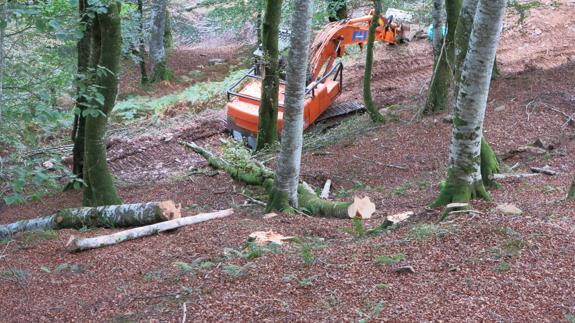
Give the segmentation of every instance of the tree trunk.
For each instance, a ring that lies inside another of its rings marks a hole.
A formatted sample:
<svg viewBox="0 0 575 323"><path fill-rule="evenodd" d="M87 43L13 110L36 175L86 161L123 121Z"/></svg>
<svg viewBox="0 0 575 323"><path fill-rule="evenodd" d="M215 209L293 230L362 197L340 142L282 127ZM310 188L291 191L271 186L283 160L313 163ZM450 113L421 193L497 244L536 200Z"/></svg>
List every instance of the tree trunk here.
<svg viewBox="0 0 575 323"><path fill-rule="evenodd" d="M294 13L292 19L290 46L287 69L287 79L283 119L282 142L277 165L276 176L268 204L268 209L274 209L281 210L298 207L298 188L303 140L304 116L304 104L306 85L306 75L308 62L313 6L313 0L294 0Z"/></svg>
<svg viewBox="0 0 575 323"><path fill-rule="evenodd" d="M172 28L171 21L171 16L166 4L166 8L165 12L166 16L165 18L164 35L164 46L165 50L172 49L174 45L173 40Z"/></svg>
<svg viewBox="0 0 575 323"><path fill-rule="evenodd" d="M374 0L374 13L370 24L367 45L364 78L363 91L364 103L367 111L373 121L376 122L381 123L385 121L384 117L378 110L372 98L371 91L371 78L373 62L373 54L375 34L381 12L381 0Z"/></svg>
<svg viewBox="0 0 575 323"><path fill-rule="evenodd" d="M438 56L435 61L434 70L429 88L428 95L424 111L427 114L435 113L447 110L449 102L449 90L451 83L452 72L449 63L453 61L454 51L454 40L456 27L461 5L461 0L445 0L445 7L447 15L447 34L443 42ZM441 10L441 0L434 0L433 14L434 26L438 23L441 24L441 12L437 14L436 10ZM436 36L437 28L434 29L434 39ZM442 34L442 30L438 31Z"/></svg>
<svg viewBox="0 0 575 323"><path fill-rule="evenodd" d="M146 57L145 40L144 38L145 34L144 23L143 0L138 0L137 4L138 8L139 18L139 55L140 61L139 66L140 64L141 80L141 84L147 84L149 80L147 75L146 64L145 55Z"/></svg>
<svg viewBox="0 0 575 323"><path fill-rule="evenodd" d="M469 45L469 41L472 30L474 19L477 11L477 7L479 0L464 0L459 17L455 33L453 62L451 64L454 68L454 97L457 98L459 94L459 83L461 76L461 72L462 66L465 60ZM499 186L493 179L494 174L499 173L500 169L499 163L493 151L483 136L481 143L481 169L482 179L485 186ZM494 67L496 63L494 59Z"/></svg>
<svg viewBox="0 0 575 323"><path fill-rule="evenodd" d="M146 225L182 217L181 216L180 206L175 205L173 201L165 201L163 202L153 202L137 204L115 205L90 208L65 209L49 216L27 220L24 220L9 224L4 225L0 225L0 239L6 238L18 232L38 230L55 230L68 228L79 229L83 227L125 227Z"/></svg>
<svg viewBox="0 0 575 323"><path fill-rule="evenodd" d="M236 164L216 156L209 151L193 143L180 141L179 143L191 149L205 158L210 166L216 169L223 170L233 178L245 184L264 187L272 200L272 190L275 190L274 181L275 176L272 171L257 163L250 159L246 160L242 160ZM348 202L336 202L322 199L308 189L301 183L297 187L298 201L299 205L313 216L348 219L356 214L350 215L350 210L354 209L354 203ZM285 200L281 202L289 207L289 203L286 192Z"/></svg>
<svg viewBox="0 0 575 323"><path fill-rule="evenodd" d="M89 188L84 191L84 206L116 205L122 203L113 184L113 178L107 166L106 153L106 146L104 140L108 118L114 106L118 92L118 83L119 63L121 51L120 3L112 3L107 8L107 12L96 16L99 29L93 32L99 33L101 41L99 67L102 67L96 77L96 83L104 98L104 102L94 102L101 113L97 116L91 116L86 118L85 139L85 167L84 171L87 175L85 181Z"/></svg>
<svg viewBox="0 0 575 323"><path fill-rule="evenodd" d="M89 68L94 66L90 66L90 58L92 50L93 24L93 20L88 12L89 5L87 0L79 0L79 6L80 24L84 31L82 36L77 43L77 79L78 85L76 91L76 110L72 134L72 140L74 144L73 149L73 174L82 180L83 176L84 156L85 127L86 117L82 114L86 108L87 101L85 95L86 88L90 85L91 78L89 74Z"/></svg>
<svg viewBox="0 0 575 323"><path fill-rule="evenodd" d="M346 19L348 14L347 9L347 0L328 0L327 9L328 9L329 21L332 22L341 20Z"/></svg>
<svg viewBox="0 0 575 323"><path fill-rule="evenodd" d="M2 113L3 113L2 109L4 100L3 93L3 89L4 67L4 49L5 33L6 25L0 25L0 122L2 122ZM5 0L2 6L0 16L0 21L7 25L7 18L8 2L9 1Z"/></svg>
<svg viewBox="0 0 575 323"><path fill-rule="evenodd" d="M169 80L172 78L172 73L169 68L166 61L166 54L164 46L165 23L166 17L167 0L152 0L151 25L151 35L149 47L150 63L152 70L152 82L156 82L160 81Z"/></svg>
<svg viewBox="0 0 575 323"><path fill-rule="evenodd" d="M258 132L256 150L260 150L266 147L275 144L278 140L278 131L277 126L278 114L279 76L279 51L278 47L279 27L281 16L282 0L267 0L262 29L263 65L263 75L259 113Z"/></svg>
<svg viewBox="0 0 575 323"><path fill-rule="evenodd" d="M483 121L488 97L491 74L505 9L506 1L494 0L480 0L479 7L474 23L468 53L463 63L459 94L457 98L451 140L449 169L447 181L442 186L440 196L432 205L436 206L443 205L453 202L467 202L472 198L478 197L487 199L490 197L483 184L480 166L481 160L482 137Z"/></svg>
<svg viewBox="0 0 575 323"><path fill-rule="evenodd" d="M567 199L569 201L573 201L575 197L575 175L573 179L573 180L568 192Z"/></svg>
<svg viewBox="0 0 575 323"><path fill-rule="evenodd" d="M103 247L117 244L122 242L155 234L179 228L185 226L203 222L214 219L224 218L233 214L234 213L233 208L221 211L180 218L178 218L168 221L148 225L107 235L90 238L78 238L71 236L67 244L67 247L70 252L75 252Z"/></svg>

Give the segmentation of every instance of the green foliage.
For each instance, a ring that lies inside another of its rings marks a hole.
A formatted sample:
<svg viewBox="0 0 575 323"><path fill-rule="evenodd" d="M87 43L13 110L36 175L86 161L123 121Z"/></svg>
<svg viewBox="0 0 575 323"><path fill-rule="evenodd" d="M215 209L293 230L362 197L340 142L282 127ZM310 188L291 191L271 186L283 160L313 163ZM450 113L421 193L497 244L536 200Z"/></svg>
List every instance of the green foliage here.
<svg viewBox="0 0 575 323"><path fill-rule="evenodd" d="M51 230L35 230L33 231L25 231L17 234L16 240L25 243L23 244L34 246L38 244L43 241L57 239L58 235L57 231Z"/></svg>
<svg viewBox="0 0 575 323"><path fill-rule="evenodd" d="M0 277L9 278L22 279L27 277L31 274L28 270L13 268L11 268L6 270L0 271Z"/></svg>
<svg viewBox="0 0 575 323"><path fill-rule="evenodd" d="M415 240L421 242L427 239L432 235L434 235L439 238L441 238L450 233L450 231L441 225L433 224L422 223L418 223L412 228L408 234L408 240Z"/></svg>
<svg viewBox="0 0 575 323"><path fill-rule="evenodd" d="M370 313L368 314L358 310L358 314L363 317L363 318L358 321L360 323L366 323L374 320L377 319L383 310L385 302L382 299L375 304L373 306Z"/></svg>
<svg viewBox="0 0 575 323"><path fill-rule="evenodd" d="M301 280L295 275L287 275L289 276L285 276L283 280L286 282L294 281L294 279L297 283L299 288L305 288L310 286L314 284L313 283L318 277L318 275L314 275L307 277L302 278Z"/></svg>
<svg viewBox="0 0 575 323"><path fill-rule="evenodd" d="M241 266L236 265L232 264L227 264L222 267L222 270L224 273L232 278L238 278L247 275L247 274L252 266L252 265L248 263L248 264Z"/></svg>
<svg viewBox="0 0 575 323"><path fill-rule="evenodd" d="M567 314L566 313L565 318L568 323L575 323L575 315L571 314Z"/></svg>
<svg viewBox="0 0 575 323"><path fill-rule="evenodd" d="M388 285L385 283L380 283L375 286L378 289L384 289L388 288Z"/></svg>
<svg viewBox="0 0 575 323"><path fill-rule="evenodd" d="M398 253L393 255L388 255L378 256L375 261L377 264L384 265L392 265L400 262L405 260L406 256L402 253Z"/></svg>
<svg viewBox="0 0 575 323"><path fill-rule="evenodd" d="M363 222L361 218L355 218L352 220L353 224L353 230L355 235L359 237L361 237L365 236L366 232L366 230L363 224Z"/></svg>
<svg viewBox="0 0 575 323"><path fill-rule="evenodd" d="M515 1L511 1L508 3L508 7L514 9L517 13L519 16L516 23L520 24L524 23L529 14L530 10L532 9L541 7L543 4L539 1L533 1L523 2Z"/></svg>
<svg viewBox="0 0 575 323"><path fill-rule="evenodd" d="M150 119L154 122L158 120L169 107L179 104L187 104L190 106L197 106L209 102L214 102L213 106L223 107L225 102L225 95L227 87L242 77L247 72L244 70L239 70L230 74L224 81L218 82L204 82L195 84L179 92L156 98L144 97L136 96L117 103L112 114L112 120L121 123L126 124Z"/></svg>

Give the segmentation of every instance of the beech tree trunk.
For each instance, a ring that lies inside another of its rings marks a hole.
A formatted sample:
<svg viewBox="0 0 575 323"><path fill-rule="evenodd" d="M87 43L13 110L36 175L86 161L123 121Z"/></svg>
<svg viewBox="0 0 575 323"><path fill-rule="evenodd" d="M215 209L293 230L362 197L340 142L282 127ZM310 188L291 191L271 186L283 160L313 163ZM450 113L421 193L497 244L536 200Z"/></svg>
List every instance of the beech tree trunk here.
<svg viewBox="0 0 575 323"><path fill-rule="evenodd" d="M101 40L99 66L106 70L96 74L96 83L104 98L104 102L93 102L101 113L97 116L90 116L86 118L85 139L84 173L84 179L88 188L84 190L84 206L116 205L122 203L114 186L113 178L108 168L106 156L106 146L104 140L108 118L114 106L118 92L118 83L119 63L121 52L120 2L109 4L106 13L98 13L96 17L98 21L98 30L93 31L99 34Z"/></svg>
<svg viewBox="0 0 575 323"><path fill-rule="evenodd" d="M304 105L306 85L306 76L310 43L311 25L313 13L313 0L294 0L294 13L292 19L290 46L287 69L287 79L284 108L281 149L279 153L275 179L268 203L268 209L286 210L290 207L298 208L298 189L303 139L304 117Z"/></svg>
<svg viewBox="0 0 575 323"><path fill-rule="evenodd" d="M173 201L166 201L162 202L154 202L137 204L115 205L89 208L66 209L49 216L27 220L24 220L5 225L0 225L0 239L6 238L18 232L40 230L55 230L68 228L79 229L83 227L125 227L146 225L173 219L181 217L180 207L175 205Z"/></svg>
<svg viewBox="0 0 575 323"><path fill-rule="evenodd" d="M172 49L174 45L173 40L172 28L171 21L171 16L166 4L165 16L166 15L165 19L164 34L164 46L165 50Z"/></svg>
<svg viewBox="0 0 575 323"><path fill-rule="evenodd" d="M89 68L94 66L90 66L90 57L92 54L93 20L88 12L89 5L87 0L79 0L80 27L84 29L82 37L77 44L77 79L78 85L76 91L76 107L77 111L74 117L74 121L72 135L72 140L74 144L73 149L73 174L81 179L83 178L85 131L86 118L83 114L87 102L84 91L91 84L91 78L89 74Z"/></svg>
<svg viewBox="0 0 575 323"><path fill-rule="evenodd" d="M371 78L373 62L373 51L375 38L375 34L381 12L381 0L374 0L374 12L369 29L366 56L364 76L363 93L365 107L372 120L375 122L381 123L385 121L384 117L378 110L373 100L371 93Z"/></svg>
<svg viewBox="0 0 575 323"><path fill-rule="evenodd" d="M0 122L2 122L2 110L4 98L3 95L3 89L4 67L4 50L5 32L6 26L2 25L0 28ZM7 18L8 2L9 1L5 0L1 7L0 17L0 21L4 22L7 26Z"/></svg>
<svg viewBox="0 0 575 323"><path fill-rule="evenodd" d="M138 0L137 2L139 17L139 55L140 61L139 66L140 64L141 80L141 84L146 84L149 80L147 75L146 62L145 58L146 54L145 42L144 35L145 37L144 30L144 19L143 4L143 0Z"/></svg>
<svg viewBox="0 0 575 323"><path fill-rule="evenodd" d="M262 28L263 65L263 77L261 91L261 98L259 112L258 132L256 150L260 150L266 147L275 144L278 140L278 131L277 127L278 113L278 101L280 80L279 77L279 47L278 49L279 27L281 16L282 0L267 0Z"/></svg>
<svg viewBox="0 0 575 323"><path fill-rule="evenodd" d="M122 242L156 234L162 232L176 229L180 227L203 222L214 219L224 218L233 214L233 208L221 211L185 217L148 225L114 233L109 235L100 236L91 238L78 238L71 236L67 244L67 247L70 252L74 252L114 245Z"/></svg>
<svg viewBox="0 0 575 323"><path fill-rule="evenodd" d="M454 37L461 6L461 0L445 0L445 7L447 19L447 34L444 40L443 39L439 57L436 58L434 68L424 112L425 114L435 113L447 110L449 102L449 90L451 83L452 72L449 64L453 61L454 51ZM441 24L441 13L436 13L435 10L442 10L440 4L436 3L442 0L434 0L434 10L433 17L435 26L436 22ZM434 29L434 39L436 32L437 28Z"/></svg>
<svg viewBox="0 0 575 323"><path fill-rule="evenodd" d="M466 202L475 197L489 199L490 197L483 184L480 166L481 160L481 147L483 122L487 101L492 70L506 5L506 0L480 0L479 7L474 21L468 53L463 64L459 93L456 104L450 149L450 160L447 180L442 186L440 196L432 205L436 206L443 205L453 202Z"/></svg>
<svg viewBox="0 0 575 323"><path fill-rule="evenodd" d="M164 44L164 37L165 33L167 0L152 0L151 23L151 35L149 47L150 55L150 64L153 72L152 81L153 82L168 80L172 79L172 73L167 65L166 58L166 54Z"/></svg>
<svg viewBox="0 0 575 323"><path fill-rule="evenodd" d="M479 0L464 0L459 17L455 34L454 47L454 60L451 64L454 68L454 97L457 98L459 94L459 83L461 76L461 72L462 66L465 60L469 45L469 41ZM482 180L485 186L495 186L499 185L493 179L494 174L499 173L500 169L499 163L493 151L484 136L481 142L481 167ZM494 60L494 66L497 64Z"/></svg>

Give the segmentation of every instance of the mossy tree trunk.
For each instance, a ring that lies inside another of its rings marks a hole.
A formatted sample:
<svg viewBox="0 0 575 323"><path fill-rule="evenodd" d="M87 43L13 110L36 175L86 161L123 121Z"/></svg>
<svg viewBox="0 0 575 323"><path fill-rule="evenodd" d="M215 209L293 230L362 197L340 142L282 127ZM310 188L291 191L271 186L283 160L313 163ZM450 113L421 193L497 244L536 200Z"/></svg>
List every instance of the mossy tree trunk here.
<svg viewBox="0 0 575 323"><path fill-rule="evenodd" d="M0 29L0 122L2 122L2 111L4 94L3 93L4 67L4 52L5 32L6 26L1 24ZM4 2L1 6L0 16L0 20L7 23L8 1L4 1Z"/></svg>
<svg viewBox="0 0 575 323"><path fill-rule="evenodd" d="M174 47L172 29L171 20L171 16L169 10L166 5L165 15L166 15L165 19L164 34L164 47L166 50L171 49Z"/></svg>
<svg viewBox="0 0 575 323"><path fill-rule="evenodd" d="M283 206L285 211L289 211L291 208L288 198L288 194L279 193L275 189L275 173L252 160L242 160L236 164L216 156L209 151L193 143L180 141L179 143L191 149L205 158L210 166L216 169L225 171L234 179L248 185L258 186L262 186L270 196L269 204L273 198ZM301 208L306 210L313 216L337 218L346 219L350 218L348 209L352 203L332 201L322 199L312 192L310 192L303 184L297 185L298 203Z"/></svg>
<svg viewBox="0 0 575 323"><path fill-rule="evenodd" d="M567 199L569 201L573 201L575 198L575 176L574 176L573 180L568 192Z"/></svg>
<svg viewBox="0 0 575 323"><path fill-rule="evenodd" d="M143 0L138 0L137 2L139 17L139 54L140 62L141 84L147 84L149 80L147 73L145 56L146 56L145 40L144 17L143 4Z"/></svg>
<svg viewBox="0 0 575 323"><path fill-rule="evenodd" d="M469 45L469 41L479 0L464 0L462 6L455 31L454 50L453 60L451 64L454 68L454 97L457 98L459 94L459 83L461 76L462 66L465 60ZM493 151L484 136L481 142L481 172L484 185L489 186L499 186L492 178L493 174L499 173L500 170L499 163ZM494 60L494 68L497 62Z"/></svg>
<svg viewBox="0 0 575 323"><path fill-rule="evenodd" d="M290 50L288 55L287 74L287 79L283 119L282 138L281 148L279 153L275 179L268 203L268 210L287 210L290 206L298 209L298 189L303 141L304 117L304 105L306 85L306 79L310 42L311 27L313 12L313 0L294 0L294 13L292 19L290 43Z"/></svg>
<svg viewBox="0 0 575 323"><path fill-rule="evenodd" d="M370 25L368 35L364 76L363 93L364 103L367 111L373 121L376 122L381 123L385 121L384 117L378 110L373 100L371 92L371 82L374 52L375 31L378 25L378 19L381 13L381 0L374 0L374 13Z"/></svg>
<svg viewBox="0 0 575 323"><path fill-rule="evenodd" d="M481 0L475 19L470 39L469 50L462 67L459 93L456 103L450 150L449 172L447 180L442 186L440 195L433 205L437 206L455 202L466 202L473 198L483 198L487 199L490 197L483 184L480 166L482 157L481 157L483 121L488 97L491 74L505 9L506 1L494 0Z"/></svg>
<svg viewBox="0 0 575 323"><path fill-rule="evenodd" d="M89 69L92 67L90 63L90 57L92 54L92 48L93 20L87 11L89 5L87 0L79 0L80 28L84 30L82 36L77 43L77 76L76 80L77 84L76 93L76 109L75 113L72 133L73 149L73 174L79 178L83 178L85 127L86 118L83 114L87 102L84 91L90 84L91 77L89 75Z"/></svg>
<svg viewBox="0 0 575 323"><path fill-rule="evenodd" d="M444 40L443 38L439 50L434 48L436 54L433 73L428 92L428 96L425 104L424 113L428 114L446 111L449 103L449 93L452 77L452 73L450 64L453 60L454 54L454 44L455 32L460 11L461 5L461 0L445 0L445 8L447 19L447 34ZM441 15L442 7L438 2L442 0L434 0L433 15L434 27L438 24L442 27ZM443 35L442 28L434 28L434 38L439 34Z"/></svg>
<svg viewBox="0 0 575 323"><path fill-rule="evenodd" d="M165 22L166 18L167 0L152 0L151 23L151 34L149 46L150 62L152 73L152 82L156 82L168 80L172 79L172 73L166 61L166 52L164 46Z"/></svg>
<svg viewBox="0 0 575 323"><path fill-rule="evenodd" d="M328 12L328 18L330 22L332 22L342 20L347 18L348 13L347 4L347 0L328 0L327 8Z"/></svg>
<svg viewBox="0 0 575 323"><path fill-rule="evenodd" d="M259 111L258 132L256 150L260 150L268 146L275 144L278 140L278 131L277 127L279 86L280 82L279 75L279 27L281 16L282 0L267 0L266 5L262 29L263 65L263 77L261 91L261 97Z"/></svg>
<svg viewBox="0 0 575 323"><path fill-rule="evenodd" d="M99 71L96 76L96 84L104 98L103 102L94 102L100 113L96 116L90 116L86 118L84 167L85 181L88 187L84 192L84 206L114 205L122 204L114 186L113 178L108 168L106 156L105 134L108 118L114 106L118 92L118 82L119 64L121 52L120 2L109 4L106 13L97 13L98 29L93 32L99 34L101 44L100 48Z"/></svg>

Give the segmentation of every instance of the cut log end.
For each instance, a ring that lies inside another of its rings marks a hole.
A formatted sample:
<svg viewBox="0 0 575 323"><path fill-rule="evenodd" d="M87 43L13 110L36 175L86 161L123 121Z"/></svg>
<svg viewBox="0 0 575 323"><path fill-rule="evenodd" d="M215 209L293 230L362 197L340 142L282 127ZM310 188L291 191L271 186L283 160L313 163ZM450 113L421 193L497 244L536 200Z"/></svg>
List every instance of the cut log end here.
<svg viewBox="0 0 575 323"><path fill-rule="evenodd" d="M348 216L351 218L370 219L373 214L376 210L375 204L370 201L369 197L359 198L354 196L354 201L348 208Z"/></svg>
<svg viewBox="0 0 575 323"><path fill-rule="evenodd" d="M172 200L169 200L158 203L158 207L166 218L166 220L170 220L174 219L181 218L181 204L175 204Z"/></svg>

